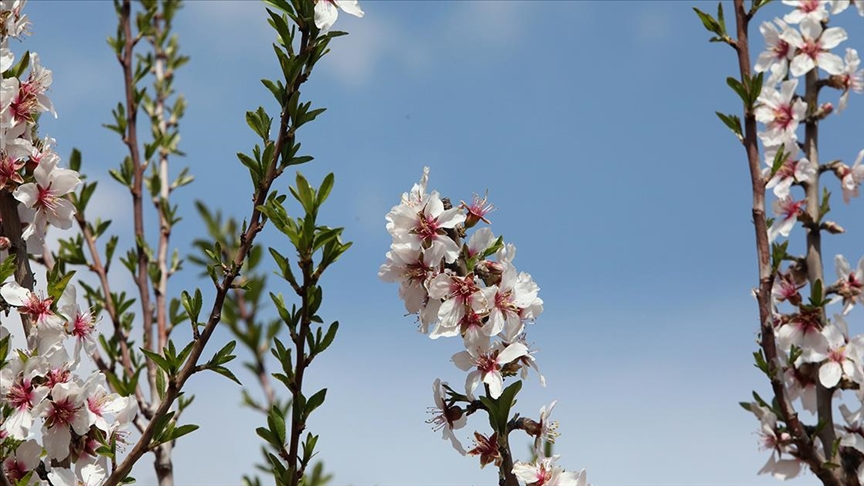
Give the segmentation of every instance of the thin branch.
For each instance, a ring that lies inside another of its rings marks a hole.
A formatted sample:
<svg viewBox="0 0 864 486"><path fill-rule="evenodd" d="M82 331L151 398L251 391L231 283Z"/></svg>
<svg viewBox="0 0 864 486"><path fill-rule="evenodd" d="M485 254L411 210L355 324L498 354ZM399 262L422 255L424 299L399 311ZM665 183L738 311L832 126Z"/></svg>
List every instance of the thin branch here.
<svg viewBox="0 0 864 486"><path fill-rule="evenodd" d="M134 177L130 192L133 202L134 233L138 267L134 278L139 291L143 332L143 343L146 350L157 351L153 337L152 307L150 301L148 268L149 260L145 247L145 234L143 208L143 183L146 161L142 161L137 138L137 126L138 104L135 99L136 95L133 73L134 47L141 38L141 32L137 37L132 37L131 16L131 0L123 0L120 19L125 41L122 54L117 58L123 68L126 110L126 120L127 130L123 140L126 145L133 165ZM156 383L156 364L147 359L146 364L148 371L148 381L152 403L159 403L159 398Z"/></svg>
<svg viewBox="0 0 864 486"><path fill-rule="evenodd" d="M283 105L280 123L280 127L273 151L273 159L268 165L267 171L256 189L253 199L253 208L246 231L241 233L239 247L231 266L226 268L221 281L216 287L216 293L209 317L194 345L184 366L168 383L164 397L153 417L161 417L168 413L186 382L197 370L197 364L210 338L221 320L221 314L228 292L233 289L233 282L237 277L252 247L257 234L263 229L265 223L262 219L262 214L258 207L264 205L274 181L282 172L278 167L284 145L293 144L294 136L293 130L288 131L290 115L287 108ZM114 472L106 479L105 486L115 486L130 473L134 464L149 450L154 433L155 420L150 422L135 445ZM301 76L289 87L285 99L289 99L293 93L299 91L299 87L308 77L308 72ZM308 45L307 34L303 33L302 49L314 48L314 44Z"/></svg>

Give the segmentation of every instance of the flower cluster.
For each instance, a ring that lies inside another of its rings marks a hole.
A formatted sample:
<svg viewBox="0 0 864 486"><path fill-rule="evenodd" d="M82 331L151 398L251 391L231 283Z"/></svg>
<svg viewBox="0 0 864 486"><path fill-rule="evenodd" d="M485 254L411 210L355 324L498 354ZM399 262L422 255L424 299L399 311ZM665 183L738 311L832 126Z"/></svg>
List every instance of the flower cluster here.
<svg viewBox="0 0 864 486"><path fill-rule="evenodd" d="M66 286L58 300L22 286L11 278L0 287L5 312L15 307L24 325L27 347L0 357L0 363L5 363L0 372L0 462L4 476L17 484L91 485L100 483L109 472L107 455L97 453L103 448L111 453L124 436L121 429L138 413L138 401L109 392L105 376L94 372L84 380L77 375L83 349L88 354L96 350L93 338L95 321L90 311L79 308L74 285ZM8 42L28 33L29 21L22 11L25 0L0 0L0 71L3 75L0 84L0 197L12 196L17 214L2 214L4 218L17 216L23 226L18 235L8 224L3 226L13 234L2 234L2 258L7 259L5 251L25 240L28 253L42 254L49 225L65 230L72 226L76 208L66 198L81 182L77 171L59 167L60 158L52 149L54 142L51 138L38 138L36 132L37 117L46 112L57 116L47 92L52 82L52 72L41 65L37 54L29 53L17 62ZM0 340L9 343L11 333L4 323L0 330ZM71 356L65 344L70 340L75 344Z"/></svg>
<svg viewBox="0 0 864 486"><path fill-rule="evenodd" d="M838 177L846 203L857 196L864 177L863 149L851 167L839 162L820 167L799 151L798 132L801 124L814 122L846 108L850 92L864 92L864 75L857 50L847 48L843 57L830 51L847 39L847 32L839 27L828 27L829 17L848 9L850 1L782 0L795 8L781 19L763 23L760 28L766 42L766 49L757 59L755 71L767 74L755 110L755 118L765 127L757 134L764 147L766 168L763 173L765 185L777 198L773 203L774 219L768 231L769 241L789 264L777 272L772 293L774 333L782 356L778 364L783 371L787 396L792 400L800 400L804 409L816 413L816 384L838 393L845 389L855 389L858 402L864 401L864 335L850 336L844 317L856 304L864 304L864 257L854 270L842 254L835 257L837 280L830 285L808 281L807 258L785 255L786 245L777 240L788 237L799 221L810 231L843 232L837 223L820 220L828 210L820 208L816 218L806 198L798 199L793 193L793 186L818 184L819 172L832 172ZM760 419L763 448L775 452L761 471L783 479L796 476L803 468L796 446L775 412L767 403L761 401L744 405ZM797 92L803 75L841 92L836 111L831 103L810 106ZM835 428L842 446L850 446L864 454L864 437L859 423L862 408L857 413L844 413L849 426ZM841 302L844 308L831 319L824 317L824 306ZM812 292L809 301L801 296L802 289L810 283ZM858 13L864 16L864 2L855 1ZM859 478L864 481L863 463L858 470ZM830 298L823 301L822 292ZM819 73L828 75L819 80Z"/></svg>
<svg viewBox="0 0 864 486"><path fill-rule="evenodd" d="M453 431L466 426L467 416L484 407L475 395L481 388L485 399L499 400L505 392L504 379L519 375L526 379L529 367L539 372L533 353L526 341L526 324L534 321L543 312L543 300L538 296L539 288L528 273L518 271L514 265L515 246L495 237L488 227L477 228L468 238L467 232L481 222L489 223L485 216L495 208L476 195L472 202L454 206L435 191L427 192L428 168L424 168L421 179L386 216L386 227L392 238L392 244L378 275L385 281L399 283L399 294L408 312L417 316L420 331L433 339L444 337L461 337L465 349L453 355L452 361L461 370L467 372L464 394L457 392L437 379L433 386L435 406L430 409L434 416L429 422L462 454L466 452ZM532 484L561 485L584 484L585 473L565 473L542 454L541 440L554 441L558 424L547 420L548 413L544 406L539 423L525 419L521 422L523 430L536 438L535 449L538 459L533 463L516 462L511 473ZM498 435L500 430L488 437L475 431L476 446L467 454L480 456L482 467L489 463L501 464ZM545 379L540 374L540 381L545 387Z"/></svg>

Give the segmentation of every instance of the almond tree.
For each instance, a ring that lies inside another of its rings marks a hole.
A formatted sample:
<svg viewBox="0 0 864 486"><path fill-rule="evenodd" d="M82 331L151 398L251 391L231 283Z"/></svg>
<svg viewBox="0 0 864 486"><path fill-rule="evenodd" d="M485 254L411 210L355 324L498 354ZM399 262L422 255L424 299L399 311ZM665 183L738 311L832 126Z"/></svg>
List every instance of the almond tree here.
<svg viewBox="0 0 864 486"><path fill-rule="evenodd" d="M819 161L819 130L821 121L840 112L849 103L849 92L864 92L864 77L856 49L834 52L849 36L843 28L830 26L832 15L864 14L864 2L843 0L783 0L792 9L782 18L763 22L759 28L767 44L754 66L749 42L750 24L767 0L754 0L747 9L743 0L734 0L735 33L727 32L722 3L718 5L716 17L695 9L704 26L715 35L710 41L729 45L737 55L739 74L726 82L743 101L743 116L716 113L745 148L752 188L752 217L755 233L759 281L754 293L758 304L760 323L759 350L754 354L756 365L769 379L772 397L766 401L754 392L754 401L741 405L758 417L763 448L772 452L760 473L769 473L780 479L792 478L807 468L826 485L858 485L864 481L864 432L861 415L864 396L864 334L851 336L844 318L856 304L864 304L864 257L853 269L843 255L835 256L836 280L825 276L822 249L822 236L843 234L840 223L827 219L831 209L831 192L821 184L823 175L837 178L845 204L858 195L858 189L864 178L863 149L851 166L841 160ZM796 228L802 229L803 253L795 254L788 246ZM826 90L832 95L841 92L837 104L819 101ZM771 205L775 217L769 217L766 200L767 189L777 197ZM815 415L812 419L800 417L803 409ZM835 418L839 410L844 421ZM855 412L847 407L854 402Z"/></svg>

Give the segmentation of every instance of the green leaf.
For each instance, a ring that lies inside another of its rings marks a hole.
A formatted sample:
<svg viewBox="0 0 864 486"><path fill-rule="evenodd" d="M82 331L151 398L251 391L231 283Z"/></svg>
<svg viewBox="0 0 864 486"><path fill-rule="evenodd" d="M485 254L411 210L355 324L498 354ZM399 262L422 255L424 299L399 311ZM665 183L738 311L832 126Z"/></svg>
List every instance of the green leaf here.
<svg viewBox="0 0 864 486"><path fill-rule="evenodd" d="M76 272L75 271L71 271L59 279L50 282L48 288L48 294L50 298L56 301L61 297L68 284Z"/></svg>
<svg viewBox="0 0 864 486"><path fill-rule="evenodd" d="M164 442L172 441L177 439L183 436L193 432L199 428L199 425L190 424L186 424L173 429L169 437L164 440Z"/></svg>
<svg viewBox="0 0 864 486"><path fill-rule="evenodd" d="M727 83L739 96L743 103L749 107L750 106L749 99L749 95L744 85L741 84L741 82L733 77L727 77Z"/></svg>
<svg viewBox="0 0 864 486"><path fill-rule="evenodd" d="M776 243L776 242L772 244L772 271L776 273L780 266L782 262L787 256L787 251L789 240L787 240L781 243Z"/></svg>
<svg viewBox="0 0 864 486"><path fill-rule="evenodd" d="M201 294L199 289L196 289L196 294L194 298L190 296L188 292L184 290L181 294L181 302L192 323L197 324L201 308Z"/></svg>
<svg viewBox="0 0 864 486"><path fill-rule="evenodd" d="M740 118L735 115L727 115L719 112L715 112L718 117L736 136L738 140L743 142L744 137L743 136L742 128Z"/></svg>
<svg viewBox="0 0 864 486"><path fill-rule="evenodd" d="M0 282L5 282L9 278L14 275L16 267L15 262L16 258L14 254L9 254L0 264Z"/></svg>
<svg viewBox="0 0 864 486"><path fill-rule="evenodd" d="M152 361L161 369L170 375L172 372L172 364L164 357L157 353L142 347L140 351Z"/></svg>
<svg viewBox="0 0 864 486"><path fill-rule="evenodd" d="M303 414L306 419L309 415L324 402L326 395L327 388L325 388L320 390L310 397L306 402Z"/></svg>
<svg viewBox="0 0 864 486"><path fill-rule="evenodd" d="M823 187L823 193L822 198L819 209L819 219L822 220L830 211L830 198L831 194L826 187Z"/></svg>
<svg viewBox="0 0 864 486"><path fill-rule="evenodd" d="M316 354L320 353L327 349L330 346L334 339L339 325L338 321L331 324L323 338L319 340L315 349Z"/></svg>
<svg viewBox="0 0 864 486"><path fill-rule="evenodd" d="M707 30L720 36L724 35L719 23L715 19L709 15L694 7L693 9Z"/></svg>
<svg viewBox="0 0 864 486"><path fill-rule="evenodd" d="M285 443L286 437L286 425L285 420L279 408L274 406L270 410L267 417L267 420L270 431L274 434L273 437L277 440L280 445Z"/></svg>
<svg viewBox="0 0 864 486"><path fill-rule="evenodd" d="M750 78L748 85L748 91L750 96L748 106L752 108L756 103L761 93L764 80L764 73L760 73Z"/></svg>
<svg viewBox="0 0 864 486"><path fill-rule="evenodd" d="M316 201L316 206L320 207L329 195L332 189L334 182L335 177L333 173L329 173L324 179L318 191Z"/></svg>
<svg viewBox="0 0 864 486"><path fill-rule="evenodd" d="M480 396L479 399L482 404L486 407L490 424L494 432L499 433L501 432L499 430L500 422L498 415L498 401L485 396Z"/></svg>
<svg viewBox="0 0 864 486"><path fill-rule="evenodd" d="M173 418L176 412L172 411L164 415L156 417L152 426L154 431L153 436L154 438L152 444L159 445L161 437L164 434L166 427Z"/></svg>
<svg viewBox="0 0 864 486"><path fill-rule="evenodd" d="M522 380L517 380L502 391L501 395L498 399L498 409L499 431L506 431L507 420L509 420L510 410L516 402L515 398L522 386Z"/></svg>
<svg viewBox="0 0 864 486"><path fill-rule="evenodd" d="M723 10L722 2L718 2L718 6L717 21L723 36L726 35L726 29Z"/></svg>
<svg viewBox="0 0 864 486"><path fill-rule="evenodd" d="M810 305L817 307L821 307L823 304L824 295L823 290L823 284L821 279L817 279L811 286Z"/></svg>
<svg viewBox="0 0 864 486"><path fill-rule="evenodd" d="M784 150L786 146L782 145L778 147L772 163L771 176L772 178L783 165L787 159L790 154Z"/></svg>

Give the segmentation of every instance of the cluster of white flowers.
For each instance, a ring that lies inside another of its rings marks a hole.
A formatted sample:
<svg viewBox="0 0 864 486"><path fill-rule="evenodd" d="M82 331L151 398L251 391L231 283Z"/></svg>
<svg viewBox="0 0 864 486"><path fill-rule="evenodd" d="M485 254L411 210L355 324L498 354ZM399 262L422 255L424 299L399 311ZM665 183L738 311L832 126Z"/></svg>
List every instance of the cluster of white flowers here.
<svg viewBox="0 0 864 486"><path fill-rule="evenodd" d="M84 380L77 375L82 349L87 353L95 351L93 336L95 322L90 312L78 306L74 285L68 285L58 303L10 279L0 287L0 293L7 308L15 307L27 327L27 349L13 350L5 367L0 370L0 463L6 478L16 484L99 485L109 472L107 457L96 452L105 445L110 452L123 438L122 428L135 417L139 409L135 399L108 392L105 376L95 371ZM0 71L4 75L0 87L0 190L13 195L23 227L21 236L27 243L28 253L43 252L48 225L67 230L71 227L75 213L74 205L64 197L80 184L78 172L58 167L61 158L52 150L53 139L36 137L36 120L41 113L56 114L46 93L52 82L52 72L40 65L38 54L32 53L21 61L29 63L28 75L19 79L15 57L8 42L28 33L29 21L21 12L26 0L0 0ZM5 323L0 328L0 338L9 338L10 332ZM12 241L5 235L2 259ZM65 346L70 339L75 343L72 357Z"/></svg>
<svg viewBox="0 0 864 486"><path fill-rule="evenodd" d="M495 237L488 227L476 229L465 244L466 232L482 221L489 224L485 217L494 207L476 195L472 202L453 207L435 191L427 192L428 168L424 168L421 179L386 216L388 231L392 237L392 244L378 275L385 281L399 283L399 293L408 312L418 316L420 331L433 338L461 336L465 350L453 355L452 361L460 369L467 372L464 396L470 401L476 400L474 394L482 382L490 399L499 399L504 389L504 378L520 374L524 380L530 367L539 372L533 353L526 343L525 326L543 312L543 301L538 296L539 288L529 274L517 271L514 265L515 246ZM512 473L532 484L585 485L585 473L565 472L553 463L556 457L546 459L538 449L535 463L516 462ZM465 426L467 418L462 408L446 398L449 387L437 379L433 386L435 403L433 423L462 455L467 453L453 431ZM498 452L494 439L475 433L478 445L468 453L481 456L481 465L496 459ZM537 436L552 441L557 435L557 423L546 420L552 406L541 411L541 424L536 429ZM545 385L545 379L540 375L541 384Z"/></svg>
<svg viewBox="0 0 864 486"><path fill-rule="evenodd" d="M847 107L850 92L864 92L864 71L860 70L860 59L856 49L847 48L843 58L830 51L847 39L847 32L839 27L827 27L830 15L841 13L850 6L850 0L782 0L795 8L783 18L761 24L760 30L766 41L766 50L759 57L754 70L768 74L757 102L755 117L765 127L758 135L765 148L765 181L776 197L773 206L776 217L768 230L769 242L788 237L804 211L806 199L795 200L791 186L815 179L820 168L799 153L798 128L808 118L829 116L835 109L830 103L810 107L796 92L801 77L817 69L829 75L821 82L842 92L837 107L838 113ZM787 393L791 400L800 400L804 409L816 414L816 380L829 389L857 388L857 399L864 402L864 333L850 338L844 315L848 314L856 303L864 304L864 257L859 261L857 269L852 269L844 256L838 255L834 258L838 280L825 288L826 294L833 296L829 303L843 303L843 310L827 322L822 322L822 308L803 303L800 291L807 283L806 273L796 262L778 274L773 288L774 328L780 350L787 355L798 356L790 366L783 362ZM749 408L760 421L764 448L775 452L761 471L783 479L796 476L803 467L790 436L777 422L777 415L763 404L752 403ZM831 169L839 179L846 203L857 196L864 177L863 149L852 167L836 162ZM864 432L859 422L864 406L862 402L862 409L853 414L843 409L847 427L835 425L841 446L853 447L864 454ZM864 2L855 0L859 15L864 16ZM864 482L864 464L858 471L860 480ZM816 374L803 372L804 368L819 370ZM781 312L781 305L792 306L788 312ZM782 160L772 174L779 153ZM841 381L851 385L841 387Z"/></svg>

